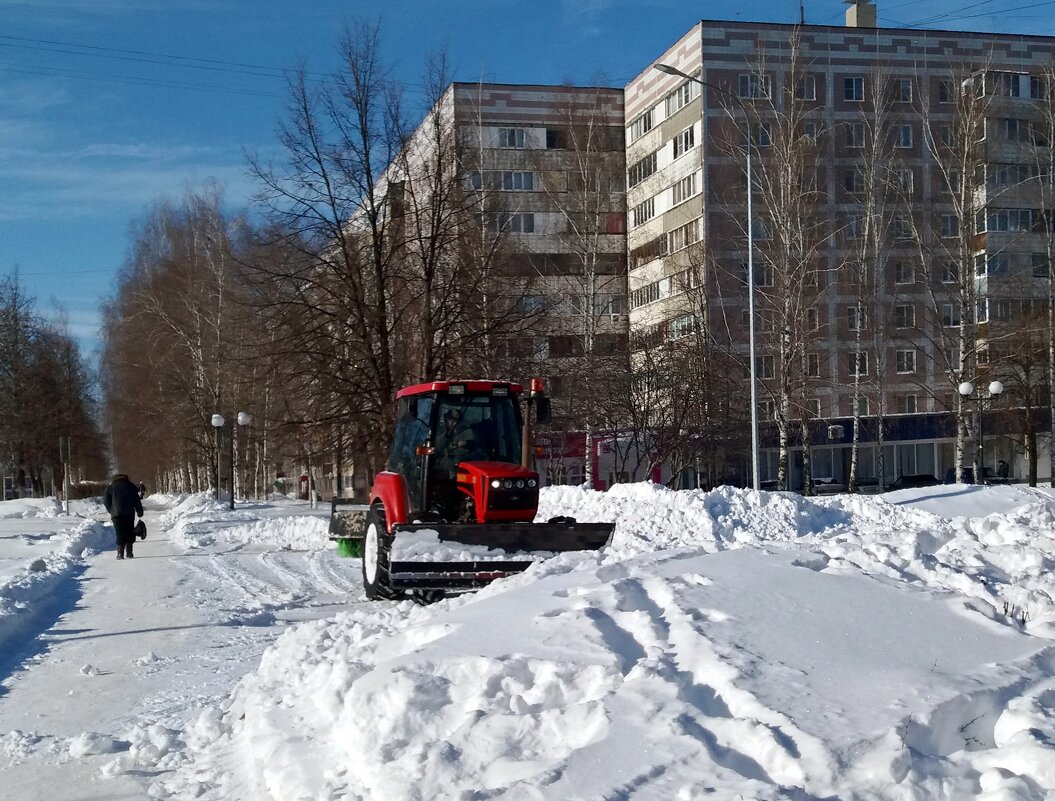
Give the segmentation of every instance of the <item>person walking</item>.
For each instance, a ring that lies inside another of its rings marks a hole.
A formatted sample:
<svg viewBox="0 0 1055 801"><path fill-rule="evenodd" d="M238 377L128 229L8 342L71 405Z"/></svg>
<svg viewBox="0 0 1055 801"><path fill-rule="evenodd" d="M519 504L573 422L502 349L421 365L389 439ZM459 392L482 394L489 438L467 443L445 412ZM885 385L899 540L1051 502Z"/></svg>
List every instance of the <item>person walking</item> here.
<svg viewBox="0 0 1055 801"><path fill-rule="evenodd" d="M135 540L135 516L143 517L143 510L139 489L125 473L116 473L106 489L104 496L104 504L107 511L111 516L116 536L118 559L133 558L133 544Z"/></svg>

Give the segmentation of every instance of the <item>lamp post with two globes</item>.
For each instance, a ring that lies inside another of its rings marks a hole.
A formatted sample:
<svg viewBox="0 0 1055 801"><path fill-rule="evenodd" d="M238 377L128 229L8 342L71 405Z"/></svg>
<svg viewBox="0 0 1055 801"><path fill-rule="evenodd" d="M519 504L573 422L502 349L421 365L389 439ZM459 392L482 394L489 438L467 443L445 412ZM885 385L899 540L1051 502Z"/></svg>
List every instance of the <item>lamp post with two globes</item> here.
<svg viewBox="0 0 1055 801"><path fill-rule="evenodd" d="M235 433L234 422L243 427L248 426L252 420L252 416L244 412L238 412L232 424L229 439L229 485L230 493L229 508L234 510L235 482ZM220 413L214 413L211 417L211 424L214 428L215 436L215 461L214 468L215 490L215 497L218 501L220 496L219 479L220 430L227 424L225 418Z"/></svg>
<svg viewBox="0 0 1055 801"><path fill-rule="evenodd" d="M984 463L984 440L983 415L985 399L982 394L980 387L976 396L977 408L976 432L977 438L976 453L974 463L974 483L979 484L985 484ZM1001 395L1004 389L1002 382L994 380L988 385L988 397L990 404ZM959 385L958 392L965 400L975 395L976 387L971 381L965 381Z"/></svg>

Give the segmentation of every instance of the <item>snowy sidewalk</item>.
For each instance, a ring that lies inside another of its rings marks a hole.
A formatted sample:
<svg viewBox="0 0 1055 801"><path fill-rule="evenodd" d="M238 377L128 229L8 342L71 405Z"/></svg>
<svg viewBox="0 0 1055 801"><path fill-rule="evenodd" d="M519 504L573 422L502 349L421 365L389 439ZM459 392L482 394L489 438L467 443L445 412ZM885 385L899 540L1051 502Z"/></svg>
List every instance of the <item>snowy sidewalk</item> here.
<svg viewBox="0 0 1055 801"><path fill-rule="evenodd" d="M353 578L314 579L329 555L318 552L275 552L257 547L219 542L208 548L184 550L161 530L159 513L147 511L149 538L135 545L135 559L118 561L113 547L90 558L87 567L60 600L67 608L46 632L23 645L27 660L0 680L0 762L5 796L24 800L143 799L151 778L164 768L164 756L179 745L176 733L206 705L225 695L283 629L283 620L327 614L359 599L360 588ZM308 590L312 585L332 595L322 601Z"/></svg>

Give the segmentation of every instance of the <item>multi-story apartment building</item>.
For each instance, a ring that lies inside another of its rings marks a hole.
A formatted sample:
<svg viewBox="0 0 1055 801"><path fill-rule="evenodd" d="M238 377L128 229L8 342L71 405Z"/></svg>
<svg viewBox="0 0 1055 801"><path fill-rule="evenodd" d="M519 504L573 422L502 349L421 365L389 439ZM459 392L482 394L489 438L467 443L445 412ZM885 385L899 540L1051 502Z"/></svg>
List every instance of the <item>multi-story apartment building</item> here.
<svg viewBox="0 0 1055 801"><path fill-rule="evenodd" d="M875 7L860 1L849 8L846 27L707 21L695 26L625 87L630 330L649 341L675 339L700 323L724 335L748 364L746 152L753 154L753 236L759 405L763 421L783 413L794 421L789 486L802 485L801 417L809 419L813 476L846 482L856 404L862 445L857 473L867 484L879 468L877 441L881 416L886 478L924 472L943 478L954 463L955 409L978 398L956 393L961 380L983 385L1002 375L993 356L1014 349L1026 315L1046 314L1051 232L1051 169L1037 151L1050 152L1051 83L1044 77L1055 56L1055 39L1030 36L875 28ZM780 202L802 226L796 291L787 295L791 257L776 246L796 237L777 235L773 226L789 225L775 213ZM763 424L762 479L776 478L777 458L772 422ZM1046 430L1046 352L1034 369L1041 412L1032 422ZM1015 456L1011 439L991 436L986 445L985 465ZM1021 415L990 411L992 433L1011 434ZM780 409L782 370L796 370L791 406ZM796 200L775 196L792 190L787 170L800 169ZM702 311L690 302L690 290L701 285L708 302Z"/></svg>
<svg viewBox="0 0 1055 801"><path fill-rule="evenodd" d="M484 308L459 294L468 291L490 295L489 306L507 319L489 330L485 351L463 361L510 378L546 377L553 402L554 427L571 435L554 438L542 468L551 468L554 481L582 481L584 434L591 412L590 384L582 379L602 372L613 363L625 363L628 325L626 287L624 120L621 89L466 83L454 82L429 112L378 184L391 220L386 237L406 242L416 263L428 263L455 276L432 299L431 304ZM488 262L486 268L466 272L470 286L460 286L455 262L466 259ZM484 337L467 316L461 341L479 351ZM362 492L368 477L347 477L344 483ZM429 313L438 318L458 312L434 308ZM461 241L466 226L473 226L482 237L467 236Z"/></svg>

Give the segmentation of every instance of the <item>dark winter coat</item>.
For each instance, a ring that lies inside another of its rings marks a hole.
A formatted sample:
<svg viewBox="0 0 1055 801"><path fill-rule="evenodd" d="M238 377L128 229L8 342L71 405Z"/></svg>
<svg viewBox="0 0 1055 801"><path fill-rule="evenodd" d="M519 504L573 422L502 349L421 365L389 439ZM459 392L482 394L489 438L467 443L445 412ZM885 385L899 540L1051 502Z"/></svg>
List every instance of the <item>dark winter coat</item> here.
<svg viewBox="0 0 1055 801"><path fill-rule="evenodd" d="M109 514L113 517L123 517L130 518L136 515L143 516L143 509L138 488L129 478L126 474L119 473L114 475L104 494L104 504Z"/></svg>

